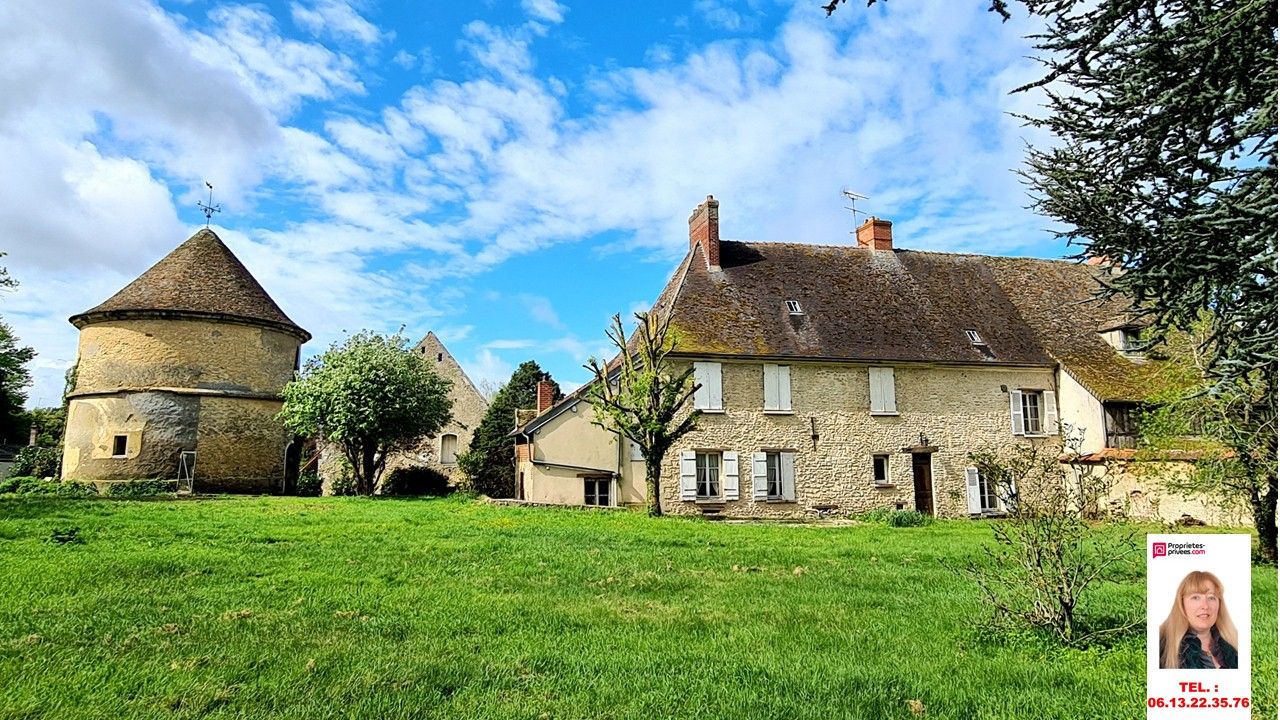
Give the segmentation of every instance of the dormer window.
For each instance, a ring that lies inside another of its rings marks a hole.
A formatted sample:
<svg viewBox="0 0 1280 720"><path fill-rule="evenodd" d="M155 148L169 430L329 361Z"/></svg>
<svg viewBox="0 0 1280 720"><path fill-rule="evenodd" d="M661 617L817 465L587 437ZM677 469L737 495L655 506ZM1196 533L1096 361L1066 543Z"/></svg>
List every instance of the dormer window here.
<svg viewBox="0 0 1280 720"><path fill-rule="evenodd" d="M1102 335L1106 342L1119 352L1134 360L1141 360L1143 353L1143 342L1141 338L1142 328L1134 326L1126 326L1103 331Z"/></svg>
<svg viewBox="0 0 1280 720"><path fill-rule="evenodd" d="M803 313L800 303L795 300L787 300L786 303L787 308L790 315L802 315Z"/></svg>
<svg viewBox="0 0 1280 720"><path fill-rule="evenodd" d="M965 329L965 333L970 343L977 345L986 344L976 329Z"/></svg>
<svg viewBox="0 0 1280 720"><path fill-rule="evenodd" d="M1127 353L1136 353L1140 351L1140 331L1136 328L1123 328L1119 330L1120 344L1120 351Z"/></svg>

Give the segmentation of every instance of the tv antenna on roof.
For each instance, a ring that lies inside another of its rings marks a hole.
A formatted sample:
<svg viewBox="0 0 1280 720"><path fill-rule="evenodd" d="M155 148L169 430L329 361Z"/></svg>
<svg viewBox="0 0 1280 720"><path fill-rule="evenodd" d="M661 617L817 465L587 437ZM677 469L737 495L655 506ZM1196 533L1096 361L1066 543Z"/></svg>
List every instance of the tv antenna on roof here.
<svg viewBox="0 0 1280 720"><path fill-rule="evenodd" d="M851 203L845 209L850 211L854 218L855 230L850 231L850 235L856 233L857 221L857 215L860 213L864 215L869 215L866 212L858 210L856 207L857 200L865 200L869 197L852 191L846 187L841 189L842 195Z"/></svg>
<svg viewBox="0 0 1280 720"><path fill-rule="evenodd" d="M206 180L205 184L209 190L209 200L207 204L199 201L197 203L198 207L202 210L206 218L206 228L209 227L212 215L221 211L220 203L216 205L212 203L212 196L213 186Z"/></svg>

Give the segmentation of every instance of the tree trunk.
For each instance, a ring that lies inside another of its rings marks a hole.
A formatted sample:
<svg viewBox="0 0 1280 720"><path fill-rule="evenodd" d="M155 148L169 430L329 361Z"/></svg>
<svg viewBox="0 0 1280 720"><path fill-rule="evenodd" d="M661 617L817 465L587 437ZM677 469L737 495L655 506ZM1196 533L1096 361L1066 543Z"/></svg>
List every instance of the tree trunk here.
<svg viewBox="0 0 1280 720"><path fill-rule="evenodd" d="M362 454L362 467L361 476L359 479L359 486L358 493L362 495L372 495L374 490L373 483L375 478L376 468L375 458L376 452L376 445L372 442L366 441L363 445L361 450Z"/></svg>
<svg viewBox="0 0 1280 720"><path fill-rule="evenodd" d="M1255 526L1259 535L1259 543L1257 563L1273 566L1277 564L1277 529L1276 520L1277 484L1275 475L1271 475L1261 481L1262 487L1260 493L1254 493L1251 502Z"/></svg>
<svg viewBox="0 0 1280 720"><path fill-rule="evenodd" d="M662 516L660 492L661 457L647 457L645 461L648 511L650 516L657 517Z"/></svg>

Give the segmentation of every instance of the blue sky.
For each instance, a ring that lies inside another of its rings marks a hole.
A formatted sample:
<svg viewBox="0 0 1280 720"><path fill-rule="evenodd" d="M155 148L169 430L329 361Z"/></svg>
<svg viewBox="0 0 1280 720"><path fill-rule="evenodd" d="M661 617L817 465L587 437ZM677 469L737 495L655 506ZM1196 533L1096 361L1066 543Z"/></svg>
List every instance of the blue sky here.
<svg viewBox="0 0 1280 720"><path fill-rule="evenodd" d="M477 383L496 385L524 360L534 358L567 388L583 383L587 356L609 354L603 335L611 314L647 308L687 249L687 215L709 193L720 199L722 238L846 244L854 224L840 192L845 187L870 197L859 206L893 221L897 247L1047 257L1068 254L1034 214L1015 175L1025 144L1046 141L1010 113L1035 113L1037 96L1007 91L1035 77L1025 17L1002 24L981 2L850 2L828 20L817 2L690 0L642 3L581 3L534 0L470 3L375 0L293 0L265 3L121 0L8 0L0 15L0 251L21 288L0 298L0 314L38 353L29 405L57 405L64 372L75 360L77 332L65 319L106 299L204 224L198 208L206 180L215 185L215 229L291 317L314 334L308 355L361 328L404 332L414 340L435 329Z"/></svg>

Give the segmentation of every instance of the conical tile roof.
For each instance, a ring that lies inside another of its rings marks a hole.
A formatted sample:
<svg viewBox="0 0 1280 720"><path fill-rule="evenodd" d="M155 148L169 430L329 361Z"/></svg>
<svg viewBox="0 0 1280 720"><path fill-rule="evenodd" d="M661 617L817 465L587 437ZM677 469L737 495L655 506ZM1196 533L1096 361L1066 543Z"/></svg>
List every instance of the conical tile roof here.
<svg viewBox="0 0 1280 720"><path fill-rule="evenodd" d="M288 332L307 342L311 335L292 321L276 304L240 261L212 230L204 227L136 279L100 305L69 319L78 329L98 321L149 315L219 318L246 321Z"/></svg>

